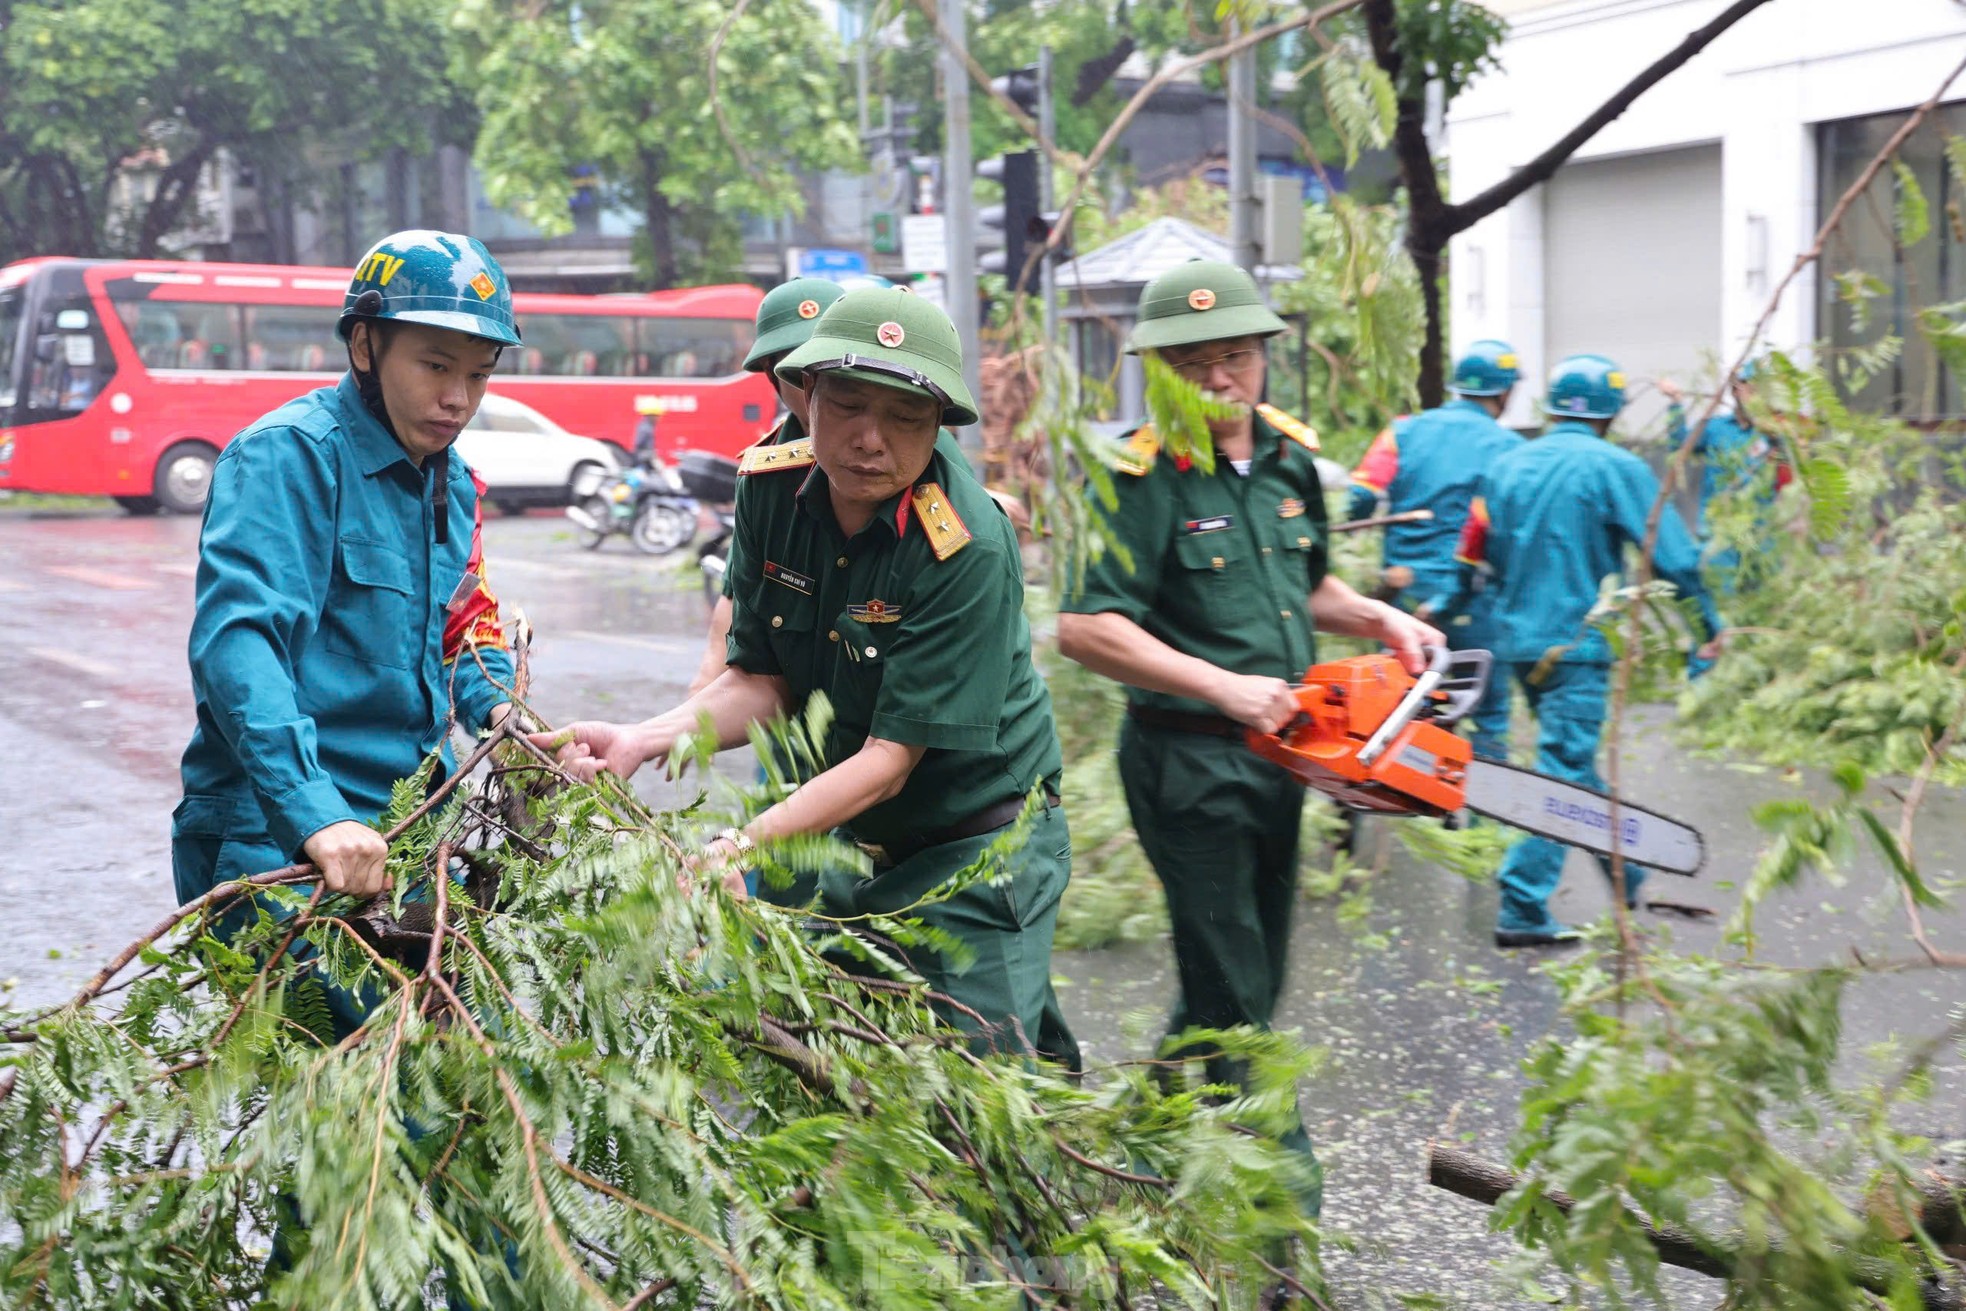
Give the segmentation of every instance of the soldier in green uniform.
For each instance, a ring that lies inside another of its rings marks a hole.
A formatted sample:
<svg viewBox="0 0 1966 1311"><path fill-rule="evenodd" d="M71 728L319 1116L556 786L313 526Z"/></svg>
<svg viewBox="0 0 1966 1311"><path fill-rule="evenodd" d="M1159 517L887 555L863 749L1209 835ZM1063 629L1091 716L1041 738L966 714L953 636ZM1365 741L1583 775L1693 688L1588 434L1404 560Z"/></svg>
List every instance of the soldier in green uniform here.
<svg viewBox="0 0 1966 1311"><path fill-rule="evenodd" d="M1170 1041L1192 1027L1268 1026L1283 984L1297 873L1303 786L1245 747L1244 728L1275 731L1296 714L1289 686L1315 659L1314 629L1383 641L1417 674L1423 644L1442 644L1440 633L1410 615L1359 594L1326 572L1327 520L1311 428L1260 401L1266 373L1265 339L1285 329L1247 274L1233 265L1195 260L1165 274L1144 288L1128 351L1151 353L1238 413L1211 424L1214 472L1164 453L1151 425L1134 431L1121 453L1112 528L1131 555L1130 569L1113 551L1101 556L1063 604L1057 632L1063 654L1129 688L1118 753L1126 799L1140 841L1166 891L1181 990L1167 1027ZM1210 1078L1233 1083L1237 1073L1227 1062L1213 1061Z"/></svg>
<svg viewBox="0 0 1966 1311"><path fill-rule="evenodd" d="M743 370L767 375L787 413L756 443L763 446L798 441L806 435L807 418L805 393L799 386L776 377L775 367L792 351L809 340L820 316L845 290L827 279L800 277L778 285L763 297L754 316L755 339L742 365ZM714 680L725 668L732 607L727 571L724 592L713 608L704 654L688 690L693 695Z"/></svg>
<svg viewBox="0 0 1966 1311"><path fill-rule="evenodd" d="M1032 662L1019 553L1011 525L961 460L937 442L941 425L976 422L954 327L939 309L899 289L869 288L848 291L822 316L811 339L780 363L778 374L803 389L811 437L747 451L728 576L733 607L726 670L679 707L639 724L575 723L560 758L583 777L605 768L623 776L667 753L707 715L723 746L744 743L749 725L801 710L814 693L824 693L834 710L822 771L739 830L726 830L705 848L700 862L742 895L741 865L757 842L839 829L872 856L872 877L841 869L819 881L824 911L838 918L907 911L965 941L975 960L965 969L923 952L912 961L933 987L986 1018L988 1040L1007 1050L1035 1049L1076 1069L1079 1055L1050 985L1051 938L1072 855L1065 815L1057 800L1061 760L1048 693ZM908 909L982 855L1036 795L1036 813L1002 880L978 884L918 911Z"/></svg>

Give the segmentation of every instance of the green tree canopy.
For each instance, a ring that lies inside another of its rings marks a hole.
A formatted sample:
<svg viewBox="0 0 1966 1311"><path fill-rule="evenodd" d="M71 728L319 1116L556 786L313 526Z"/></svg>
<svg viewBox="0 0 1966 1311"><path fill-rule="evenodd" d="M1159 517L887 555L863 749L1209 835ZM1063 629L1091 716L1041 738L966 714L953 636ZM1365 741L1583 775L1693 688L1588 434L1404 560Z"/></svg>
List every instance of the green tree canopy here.
<svg viewBox="0 0 1966 1311"><path fill-rule="evenodd" d="M488 194L551 234L569 230L573 168L587 166L598 172L604 202L630 205L642 214L645 270L663 287L715 274L735 262L743 217L800 212L799 170L854 166L861 152L843 111L840 45L812 6L800 0L764 0L737 11L723 0L543 0L513 6L508 0L461 0L454 17L458 78L472 85L485 121L476 152Z"/></svg>
<svg viewBox="0 0 1966 1311"><path fill-rule="evenodd" d="M370 155L392 146L428 149L433 123L459 121L458 106L444 75L444 5L436 0L355 0L327 5L304 0L0 0L0 259L40 253L157 255L166 237L191 217L199 173L224 150L297 182L332 155ZM154 169L155 184L116 191L119 177L146 178Z"/></svg>

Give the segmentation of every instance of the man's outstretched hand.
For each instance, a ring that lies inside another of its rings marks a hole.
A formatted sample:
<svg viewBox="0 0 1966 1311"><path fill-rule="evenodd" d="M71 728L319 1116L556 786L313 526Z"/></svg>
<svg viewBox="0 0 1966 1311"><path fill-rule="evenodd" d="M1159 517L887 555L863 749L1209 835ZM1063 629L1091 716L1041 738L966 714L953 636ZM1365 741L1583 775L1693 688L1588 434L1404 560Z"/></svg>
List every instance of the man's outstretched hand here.
<svg viewBox="0 0 1966 1311"><path fill-rule="evenodd" d="M529 739L535 746L553 754L559 764L580 781L591 783L602 769L627 779L654 754L639 726L598 721L579 721L557 731L530 734Z"/></svg>

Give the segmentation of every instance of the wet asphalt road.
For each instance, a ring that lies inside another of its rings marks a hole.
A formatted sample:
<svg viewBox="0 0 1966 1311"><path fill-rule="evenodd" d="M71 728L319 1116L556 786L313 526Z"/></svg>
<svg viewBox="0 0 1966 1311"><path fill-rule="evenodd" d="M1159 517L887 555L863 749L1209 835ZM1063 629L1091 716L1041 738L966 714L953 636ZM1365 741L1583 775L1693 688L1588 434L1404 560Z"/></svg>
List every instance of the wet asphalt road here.
<svg viewBox="0 0 1966 1311"><path fill-rule="evenodd" d="M170 909L169 814L177 799L176 764L192 719L184 657L197 522L100 514L33 516L0 506L0 739L0 1003L20 1007L56 999ZM1396 1292L1432 1292L1461 1307L1528 1305L1496 1275L1512 1245L1486 1232L1484 1209L1425 1186L1428 1138L1473 1133L1472 1149L1500 1159L1513 1122L1521 1055L1559 1021L1553 987L1537 974L1538 956L1492 949L1493 891L1406 858L1397 846L1365 925L1341 925L1330 901L1299 906L1293 973L1278 1023L1329 1049L1327 1064L1303 1088L1304 1109L1328 1172L1326 1223L1365 1244L1329 1263L1347 1306L1376 1305ZM595 555L579 550L558 519L536 516L487 524L491 577L509 611L522 609L535 627L535 703L553 720L644 715L679 700L700 654L706 603L686 564L637 557L619 540ZM1823 788L1685 756L1654 730L1626 751L1627 790L1705 831L1711 862L1698 883L1659 877L1659 892L1728 909L1760 845L1747 813L1760 800ZM1152 1045L1174 985L1164 942L1058 957L1063 999L1092 1062L1142 1054ZM1793 965L1908 956L1911 948L1875 864L1860 864L1842 889L1817 881L1763 918L1766 959ZM1846 1016L1846 1049L1935 1032L1966 999L1966 981L1919 969L1864 977ZM1927 806L1918 844L1927 879L1954 880L1966 869L1966 797L1940 791ZM1948 1057L1930 1103L1909 1111L1906 1126L1941 1140L1966 1137L1966 1070ZM1577 855L1555 906L1560 918L1584 922L1608 904L1593 866ZM1674 1306L1711 1307L1717 1286L1682 1275L1668 1280ZM1715 924L1651 921L1690 950L1716 947ZM1966 951L1966 914L1927 915L1935 939ZM1385 936L1387 947L1361 941L1362 930Z"/></svg>

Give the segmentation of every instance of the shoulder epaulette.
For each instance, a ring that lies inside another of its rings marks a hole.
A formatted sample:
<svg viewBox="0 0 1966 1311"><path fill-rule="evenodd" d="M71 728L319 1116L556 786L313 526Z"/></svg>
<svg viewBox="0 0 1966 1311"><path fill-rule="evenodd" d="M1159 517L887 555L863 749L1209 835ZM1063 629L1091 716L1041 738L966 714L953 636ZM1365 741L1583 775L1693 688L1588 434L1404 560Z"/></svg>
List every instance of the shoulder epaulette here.
<svg viewBox="0 0 1966 1311"><path fill-rule="evenodd" d="M1153 424L1145 424L1139 428L1127 439L1115 457L1115 468L1120 472L1142 477L1152 470L1162 445Z"/></svg>
<svg viewBox="0 0 1966 1311"><path fill-rule="evenodd" d="M792 442L776 445L758 444L746 449L740 459L738 472L742 476L792 469L806 468L816 463L812 440L807 437Z"/></svg>
<svg viewBox="0 0 1966 1311"><path fill-rule="evenodd" d="M1260 404L1256 407L1257 413L1281 433L1297 442L1310 452L1320 451L1319 440L1314 428L1268 404Z"/></svg>
<svg viewBox="0 0 1966 1311"><path fill-rule="evenodd" d="M946 561L972 540L972 535L955 511L943 489L937 483L930 482L917 485L911 498L914 511L926 533L932 550L938 561Z"/></svg>

